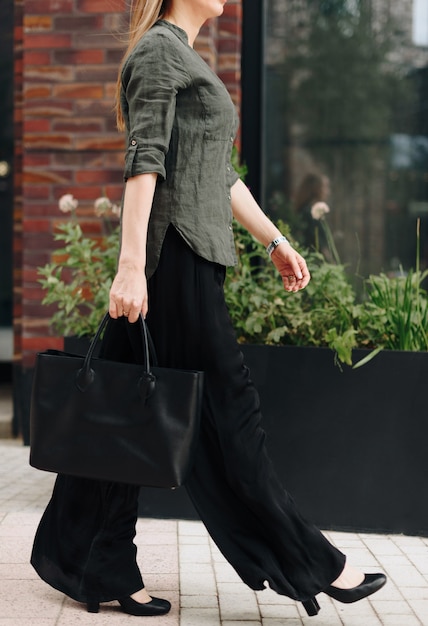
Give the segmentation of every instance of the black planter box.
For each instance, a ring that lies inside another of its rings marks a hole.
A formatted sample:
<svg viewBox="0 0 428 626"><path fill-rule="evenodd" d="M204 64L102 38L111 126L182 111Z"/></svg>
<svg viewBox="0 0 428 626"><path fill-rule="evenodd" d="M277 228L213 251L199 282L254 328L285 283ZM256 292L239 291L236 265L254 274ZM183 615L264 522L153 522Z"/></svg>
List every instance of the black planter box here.
<svg viewBox="0 0 428 626"><path fill-rule="evenodd" d="M324 529L402 533L428 536L428 500L426 496L428 472L428 429L426 387L428 376L428 353L384 351L360 369L340 368L335 365L333 351L321 348L281 347L244 345L243 351L253 379L260 393L269 450L279 476L306 516ZM140 501L140 515L193 518L195 514L183 488L173 493L143 489ZM355 351L354 362L366 355L367 351Z"/></svg>
<svg viewBox="0 0 428 626"><path fill-rule="evenodd" d="M245 346L245 355L261 394L270 451L281 478L304 512L322 528L327 528L428 535L428 500L426 496L428 471L428 430L426 388L428 376L428 353L384 351L364 366L356 370L346 367L341 371L334 363L333 353L329 349L311 348ZM366 355L367 351L355 351L354 362Z"/></svg>

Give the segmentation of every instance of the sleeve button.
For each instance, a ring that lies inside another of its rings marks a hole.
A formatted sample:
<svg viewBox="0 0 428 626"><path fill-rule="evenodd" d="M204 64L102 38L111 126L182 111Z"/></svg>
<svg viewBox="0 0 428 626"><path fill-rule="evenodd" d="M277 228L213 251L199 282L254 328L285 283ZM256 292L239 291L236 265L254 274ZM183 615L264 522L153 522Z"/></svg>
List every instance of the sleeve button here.
<svg viewBox="0 0 428 626"><path fill-rule="evenodd" d="M134 138L131 142L131 145L134 146L138 143L137 142Z"/></svg>

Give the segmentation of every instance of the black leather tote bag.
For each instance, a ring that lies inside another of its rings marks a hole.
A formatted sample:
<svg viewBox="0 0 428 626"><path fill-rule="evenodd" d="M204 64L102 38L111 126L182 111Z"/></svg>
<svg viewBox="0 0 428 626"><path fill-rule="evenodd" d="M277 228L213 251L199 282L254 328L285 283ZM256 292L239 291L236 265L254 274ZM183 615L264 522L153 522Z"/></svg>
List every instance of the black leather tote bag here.
<svg viewBox="0 0 428 626"><path fill-rule="evenodd" d="M153 349L149 349L149 335L144 319L140 315L140 324L144 350L144 364L116 362L93 357L95 346L109 318L108 312L103 319L86 355L80 356L50 349L37 355L32 394L30 422L30 464L38 469L95 479L157 487L174 488L183 484L190 468L198 436L203 384L203 372L157 367Z"/></svg>

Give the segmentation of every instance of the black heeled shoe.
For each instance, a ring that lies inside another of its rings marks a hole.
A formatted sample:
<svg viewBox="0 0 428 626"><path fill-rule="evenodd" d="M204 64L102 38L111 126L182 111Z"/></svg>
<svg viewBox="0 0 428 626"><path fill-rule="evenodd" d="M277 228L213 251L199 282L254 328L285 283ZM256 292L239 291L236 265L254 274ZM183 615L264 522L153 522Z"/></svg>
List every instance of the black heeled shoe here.
<svg viewBox="0 0 428 626"><path fill-rule="evenodd" d="M331 585L322 591L328 595L328 596L342 603L353 603L371 595L382 588L385 584L387 580L385 574L365 574L365 578L358 586L348 589L341 589ZM309 616L314 616L318 614L320 607L315 597L302 602L302 604Z"/></svg>
<svg viewBox="0 0 428 626"><path fill-rule="evenodd" d="M118 600L124 612L136 616L152 616L163 615L169 612L171 608L171 605L169 601L163 599L152 597L151 601L147 603L140 603L129 597Z"/></svg>
<svg viewBox="0 0 428 626"><path fill-rule="evenodd" d="M163 615L169 612L171 605L169 601L160 598L152 597L151 601L147 603L140 603L134 600L130 597L119 600L118 601L123 611L131 615L138 616L152 616ZM87 601L87 612L92 613L98 613L100 604L98 601Z"/></svg>
<svg viewBox="0 0 428 626"><path fill-rule="evenodd" d="M309 616L313 616L317 615L320 610L320 607L315 597L314 597L310 599L302 602L302 604L306 611L308 615Z"/></svg>
<svg viewBox="0 0 428 626"><path fill-rule="evenodd" d="M87 602L87 612L92 613L98 613L99 611L100 602L92 600Z"/></svg>
<svg viewBox="0 0 428 626"><path fill-rule="evenodd" d="M352 603L369 596L382 588L385 584L387 580L385 574L365 574L365 578L358 586L348 589L343 589L332 586L327 587L324 591L327 595L340 602L345 603Z"/></svg>

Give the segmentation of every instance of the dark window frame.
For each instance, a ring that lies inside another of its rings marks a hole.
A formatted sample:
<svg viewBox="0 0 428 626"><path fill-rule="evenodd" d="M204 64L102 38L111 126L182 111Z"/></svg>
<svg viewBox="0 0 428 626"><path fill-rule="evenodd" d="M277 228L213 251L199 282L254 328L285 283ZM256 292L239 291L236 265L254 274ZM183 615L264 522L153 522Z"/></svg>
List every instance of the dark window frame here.
<svg viewBox="0 0 428 626"><path fill-rule="evenodd" d="M242 161L246 164L248 171L246 182L258 202L261 202L262 188L262 129L263 95L263 42L264 20L264 1L243 0L242 77L242 111L241 116L242 136Z"/></svg>

